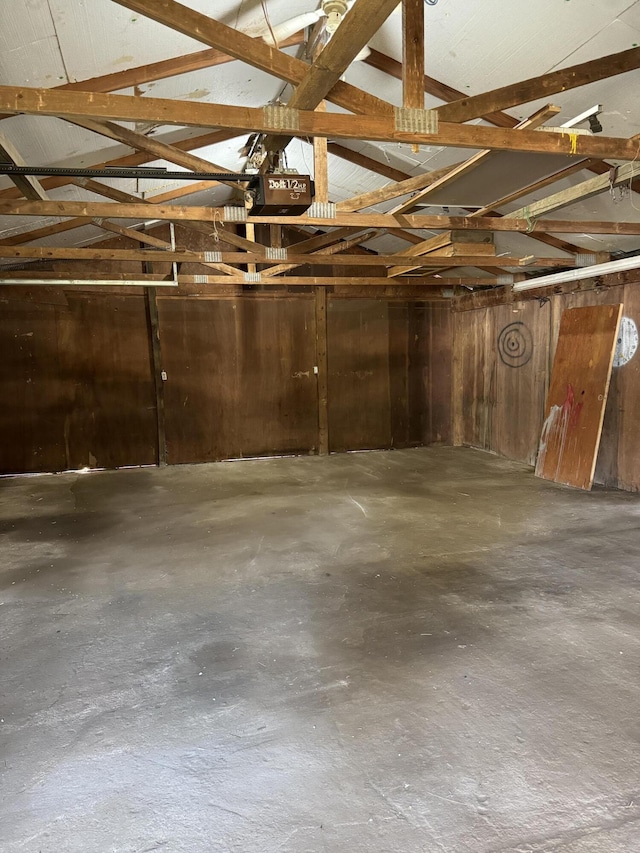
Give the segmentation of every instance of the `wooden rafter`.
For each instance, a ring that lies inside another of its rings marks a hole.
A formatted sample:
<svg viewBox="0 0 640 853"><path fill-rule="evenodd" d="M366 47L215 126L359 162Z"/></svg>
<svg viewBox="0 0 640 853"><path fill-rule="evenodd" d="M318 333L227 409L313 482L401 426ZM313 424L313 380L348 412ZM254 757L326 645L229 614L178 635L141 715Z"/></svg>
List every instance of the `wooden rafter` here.
<svg viewBox="0 0 640 853"><path fill-rule="evenodd" d="M400 80L403 80L403 66L400 62L375 49L371 48L370 54L363 61L370 66ZM463 93L445 83L425 74L423 79L424 91L442 101L447 102L455 101L464 97ZM495 113L482 116L489 122L499 127L514 127L518 121L505 113Z"/></svg>
<svg viewBox="0 0 640 853"><path fill-rule="evenodd" d="M223 51L232 56L294 85L300 84L307 74L308 66L303 62L261 41L248 36L173 0L113 0L121 5L201 42ZM393 114L393 106L349 84L337 82L326 95L327 99L350 111L358 113L368 112L383 114Z"/></svg>
<svg viewBox="0 0 640 853"><path fill-rule="evenodd" d="M299 216L279 216L277 220L280 225L395 229L399 227L406 229L495 231L534 234L539 232L612 234L635 235L640 233L640 222L631 222L594 220L586 221L543 219L532 220L503 217L472 217L410 214L396 215L369 213L337 213L335 217ZM114 207L108 202L4 200L0 201L0 216L9 215L44 217L114 217ZM181 222L204 222L213 227L214 223L237 222L237 214L222 208L196 206L158 205L152 207L154 219ZM117 210L118 218L140 220L149 219L149 207L139 200L134 204L120 204ZM265 224L273 224L273 216L248 216L248 221Z"/></svg>
<svg viewBox="0 0 640 853"><path fill-rule="evenodd" d="M579 201L583 201L618 185L629 182L640 175L640 164L631 162L612 170L610 174L592 178L574 186L558 192L523 207L505 216L511 219L540 217L564 208ZM640 137L633 138L640 144Z"/></svg>
<svg viewBox="0 0 640 853"><path fill-rule="evenodd" d="M28 199L34 200L38 199L43 200L47 200L47 195L41 184L35 176L23 175L13 175L9 177L23 196ZM20 154L12 143L4 134L0 134L0 157L4 162L19 166L24 166L25 164Z"/></svg>
<svg viewBox="0 0 640 853"><path fill-rule="evenodd" d="M337 143L333 142L328 142L328 152L344 160L360 167L388 178L393 181L401 181L411 178L409 174L391 166L387 163L381 162Z"/></svg>
<svg viewBox="0 0 640 853"><path fill-rule="evenodd" d="M380 235L381 231L367 231L359 235L338 241L331 245L317 250L311 253L315 261L315 256L332 256L360 245ZM271 276L276 276L303 265L302 263L285 263L263 270L263 274ZM298 248L299 243L290 248L299 257ZM363 258L362 254L354 257ZM306 264L311 262L305 261Z"/></svg>
<svg viewBox="0 0 640 853"><path fill-rule="evenodd" d="M391 282L386 278L376 276L373 280L374 286L383 286L387 288L387 294L401 295L407 286L419 289L425 286L442 288L458 285L476 285L488 287L498 284L496 277L487 277L479 279L468 276L453 275L444 277L429 274L418 279L414 277L405 279L399 286L397 279ZM194 293L198 291L188 285L199 285L203 293L209 292L211 285L217 285L216 292L220 292L219 287L225 289L246 285L244 278L237 278L232 281L227 277L217 277L209 275L192 275L179 273L178 278L180 289L176 295L184 296L185 292ZM69 276L63 270L25 270L0 271L0 285L8 278L16 280L27 280L35 276L43 282L49 281L53 287L59 280ZM283 289L291 285L295 287L301 283L317 282L317 277L294 277L264 279L265 285ZM92 282L99 283L106 279L110 281L119 281L124 288L131 277L130 273L113 272L106 274L98 273L92 274ZM165 274L156 273L135 276L151 285L168 279ZM368 276L365 285L362 278L351 278L347 280L351 286L365 289L370 280ZM326 279L327 284L341 285L346 281L339 272L335 277ZM514 281L525 280L524 273L514 273Z"/></svg>
<svg viewBox="0 0 640 853"><path fill-rule="evenodd" d="M331 39L314 60L297 86L294 93L286 105L290 108L300 110L314 110L331 91L360 50L377 31L397 5L397 0L356 0ZM264 141L265 148L269 151L279 150L285 147L291 139L291 135L267 135Z"/></svg>
<svg viewBox="0 0 640 853"><path fill-rule="evenodd" d="M395 118L385 115L354 115L294 110L287 120L296 124L296 133L300 135L404 142L434 145L584 156L609 157L631 161L637 156L637 144L628 139L565 133L539 133L535 131L440 123L437 133L423 134L397 128ZM194 102L178 102L166 99L138 98L132 96L79 93L5 86L0 88L0 109L7 112L41 115L80 117L87 115L114 120L137 121L204 127L216 127L255 132L270 132L280 121L280 115L273 116L272 108L253 108Z"/></svg>
<svg viewBox="0 0 640 853"><path fill-rule="evenodd" d="M587 168L591 160L583 160L572 164L543 178L524 186L513 192L500 197L481 208L477 209L468 215L473 217L482 216L497 211L503 206L540 190L569 177L574 174Z"/></svg>
<svg viewBox="0 0 640 853"><path fill-rule="evenodd" d="M14 246L0 247L0 258L54 260L59 259L72 260L129 261L165 261L186 263L191 262L219 268L232 264L258 264L264 261L264 255L250 252L220 252L220 263L210 263L209 253L184 249L172 251L167 243L162 253L146 249L115 249L103 247L68 247ZM396 255L354 254L322 251L299 255L292 252L288 254L287 262L297 266L306 265L327 265L327 255L331 256L333 264L341 266L387 266L405 260L409 266L414 258L409 255L404 258ZM475 266L487 263L491 258L487 254L451 255L433 253L421 258L421 266L438 267L445 263L449 266ZM500 257L500 263L506 266L545 267L576 266L575 259L559 258L545 258L528 256L524 258L516 257ZM235 269L229 268L230 272L237 273Z"/></svg>
<svg viewBox="0 0 640 853"><path fill-rule="evenodd" d="M413 208L424 198L434 192L454 182L475 169L494 153L490 150L482 150L467 160L449 169L446 173L410 198L393 209L392 213L403 213ZM515 130L534 129L544 124L547 120L560 112L560 107L549 104L536 111L533 115L516 125Z"/></svg>
<svg viewBox="0 0 640 853"><path fill-rule="evenodd" d="M195 137L189 137L183 140L174 141L170 144L183 151L189 151L222 142L237 136L236 132L228 130L214 131ZM96 168L139 166L157 159L155 155L139 151L92 165ZM41 183L45 190L55 189L73 183L77 180L65 175L42 179ZM8 188L0 191L0 198L8 199L19 197L19 192L14 188Z"/></svg>
<svg viewBox="0 0 640 853"><path fill-rule="evenodd" d="M468 98L464 93L432 77L425 75L424 80L424 91L431 95L446 102L460 102ZM370 54L364 61L368 64L387 74L401 80L402 76L402 65L390 57L372 49ZM503 111L484 113L482 117L491 124L499 127L514 128L519 120ZM610 165L602 161L592 160L586 168L597 174L609 173ZM540 86L532 100L537 100L546 96L551 93L545 90L543 78L537 78L540 82ZM631 183L632 189L638 190L639 180Z"/></svg>
<svg viewBox="0 0 640 853"><path fill-rule="evenodd" d="M139 151L143 151L159 159L163 159L191 170L196 171L224 172L228 170L224 167L205 159L181 150L174 146L136 132L110 121L91 120L84 118L74 118L71 122L104 137L110 138L129 146ZM238 186L238 182L220 181L234 187Z"/></svg>
<svg viewBox="0 0 640 853"><path fill-rule="evenodd" d="M223 51L214 49L208 49L160 61L76 82L62 84L53 88L58 90L104 92L114 92L137 87L152 82L236 61L234 57ZM280 48L301 44L304 40L304 33L300 32L280 42ZM0 115L0 120L9 117Z"/></svg>
<svg viewBox="0 0 640 853"><path fill-rule="evenodd" d="M444 121L463 122L514 106L528 103L540 97L546 97L640 68L640 47L635 47L630 49L529 79L474 96L462 98L437 108L440 118Z"/></svg>
<svg viewBox="0 0 640 853"><path fill-rule="evenodd" d="M165 241L145 233L144 230L140 230L133 228L128 228L106 220L98 218L91 221L92 224L103 230L122 236L140 243L165 250L169 250L171 248L170 244Z"/></svg>

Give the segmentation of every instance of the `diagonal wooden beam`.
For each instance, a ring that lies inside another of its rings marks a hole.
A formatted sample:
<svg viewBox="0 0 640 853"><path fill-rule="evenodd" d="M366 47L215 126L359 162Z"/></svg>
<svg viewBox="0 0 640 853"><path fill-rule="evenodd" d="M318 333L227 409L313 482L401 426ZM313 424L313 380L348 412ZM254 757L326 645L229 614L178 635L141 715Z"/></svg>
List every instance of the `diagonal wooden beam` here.
<svg viewBox="0 0 640 853"><path fill-rule="evenodd" d="M391 213L403 213L415 207L426 196L446 186L472 171L493 154L492 150L482 150L464 162L453 167L444 175L418 192L409 199L392 209ZM558 114L561 110L558 106L548 104L537 111L531 116L516 125L517 130L533 129L539 127L551 117Z"/></svg>
<svg viewBox="0 0 640 853"><path fill-rule="evenodd" d="M101 218L96 218L90 222L102 230L122 236L132 240L138 244L142 243L153 247L167 250L171 250L171 245L165 241L155 237L135 228L128 228Z"/></svg>
<svg viewBox="0 0 640 853"><path fill-rule="evenodd" d="M427 93L446 102L456 102L464 100L469 97L464 93L434 78L424 75L424 88ZM364 61L368 64L398 79L402 80L402 64L372 48L370 55ZM485 120L494 125L500 127L512 128L516 126L518 120L502 110L482 115ZM593 160L587 168L597 174L609 173L610 165L601 161ZM537 93L534 100L544 97L547 93L542 87ZM630 187L636 191L640 191L640 180L635 180Z"/></svg>
<svg viewBox="0 0 640 853"><path fill-rule="evenodd" d="M616 169L612 168L610 174L592 178L574 186L556 193L525 206L506 215L507 219L529 219L538 218L594 196L623 183L627 183L640 175L640 163L625 163ZM640 141L640 137L635 137Z"/></svg>
<svg viewBox="0 0 640 853"><path fill-rule="evenodd" d="M403 80L403 64L375 49L371 48L370 54L363 61L370 66L400 80ZM465 97L464 93L430 76L425 74L423 80L424 91L440 100L447 102L453 102ZM514 127L518 120L505 113L498 112L484 115L484 119L497 126L504 127Z"/></svg>
<svg viewBox="0 0 640 853"><path fill-rule="evenodd" d="M224 172L228 169L205 159L181 150L174 146L136 132L110 121L105 121L83 118L67 119L75 124L102 136L113 139L139 151L143 151L156 157L194 171ZM216 181L211 184L223 183L236 188L240 186L239 182L223 181Z"/></svg>
<svg viewBox="0 0 640 853"><path fill-rule="evenodd" d="M328 142L328 152L348 162L388 178L393 181L401 181L411 178L409 174L380 161L374 159L334 142Z"/></svg>
<svg viewBox="0 0 640 853"><path fill-rule="evenodd" d="M513 192L499 198L482 207L475 210L468 215L472 217L483 216L496 212L503 206L540 190L561 180L565 179L578 172L588 168L588 166L592 161L586 159L574 163L539 180L525 186Z"/></svg>
<svg viewBox="0 0 640 853"><path fill-rule="evenodd" d="M184 185L144 200L96 181L83 180L75 178L74 182L93 193L107 197L112 198L117 194L119 201L138 203L161 204L209 187L209 182L201 182L191 185ZM43 239L50 236L79 228L92 222L91 218L81 217L58 222L41 228L23 232L8 238L0 239L0 245L18 245L38 239ZM211 227L198 223L192 223L193 230L201 230L208 235L212 233Z"/></svg>
<svg viewBox="0 0 640 853"><path fill-rule="evenodd" d="M640 68L640 47L635 47L630 49L529 79L474 96L466 97L439 107L438 112L440 119L444 121L465 122L499 110L530 102L541 97L546 97L618 75Z"/></svg>
<svg viewBox="0 0 640 853"><path fill-rule="evenodd" d="M583 156L608 157L624 160L635 160L638 145L629 139L566 133L539 133L535 131L440 123L437 133L418 133L400 128L394 117L383 115L356 115L295 110L290 119L299 135L395 141L433 145ZM281 122L281 115L272 113L273 107L254 108L195 102L178 102L166 99L140 98L119 95L91 94L2 86L0 90L0 110L16 113L79 117L86 116L128 121L146 120L158 123L205 127L209 126L255 132L268 132Z"/></svg>
<svg viewBox="0 0 640 853"><path fill-rule="evenodd" d="M153 218L153 205L161 204L169 197L176 197L175 192L165 194L161 194L150 199L141 199L136 196L97 181L82 179L73 179L81 186L91 192L106 197L123 204L146 205L146 210L149 215L141 218ZM224 228L224 233L219 236L222 241L246 250L254 252L258 251L264 253L264 248L253 241L244 238L232 231ZM211 237L217 230L196 222L182 224L188 230L196 230ZM116 217L119 211L115 210L108 215ZM221 231L224 226L220 225Z"/></svg>
<svg viewBox="0 0 640 853"><path fill-rule="evenodd" d="M195 137L189 137L183 140L173 141L171 145L184 151L188 151L213 145L238 136L235 131L225 130L211 132ZM121 167L142 165L157 159L154 155L143 152L136 152L99 163L93 164L95 168L123 166ZM66 176L58 176L49 178L45 178L40 182L46 190L54 189L74 183L74 179ZM20 197L20 193L14 188L0 190L0 198L10 199Z"/></svg>
<svg viewBox="0 0 640 853"><path fill-rule="evenodd" d="M452 166L450 165L428 172L401 180L372 191L361 194L337 203L336 208L340 211L351 211L362 210L409 193L415 192L431 185L450 173L453 168L463 165L465 161L460 161Z"/></svg>
<svg viewBox="0 0 640 853"><path fill-rule="evenodd" d="M377 31L397 5L397 0L357 0L345 16L336 32L309 67L287 104L289 108L301 110L314 110L338 82L355 57ZM267 135L264 140L264 145L267 151L277 151L283 149L291 139L291 135Z"/></svg>
<svg viewBox="0 0 640 853"><path fill-rule="evenodd" d="M332 245L307 253L314 256L332 256L358 246L367 241L373 239L381 233L380 231L367 231L362 234L337 241ZM306 264L305 260L305 264L297 263L285 263L265 269L263 273L272 276L279 275L290 270ZM297 244L291 247L292 252L299 256L298 247L302 244Z"/></svg>
<svg viewBox="0 0 640 853"><path fill-rule="evenodd" d="M254 39L196 11L172 0L113 0L121 5L201 42L223 51L236 58L294 85L300 84L305 77L309 68L305 63L286 54L260 40ZM391 115L394 109L390 104L344 82L337 82L326 95L327 99L352 112L361 113L365 112Z"/></svg>
<svg viewBox="0 0 640 853"><path fill-rule="evenodd" d="M41 184L35 176L23 175L9 175L10 179L25 198L33 200L47 200L47 195ZM5 162L18 166L22 166L26 165L20 154L13 144L4 134L0 134L0 159Z"/></svg>

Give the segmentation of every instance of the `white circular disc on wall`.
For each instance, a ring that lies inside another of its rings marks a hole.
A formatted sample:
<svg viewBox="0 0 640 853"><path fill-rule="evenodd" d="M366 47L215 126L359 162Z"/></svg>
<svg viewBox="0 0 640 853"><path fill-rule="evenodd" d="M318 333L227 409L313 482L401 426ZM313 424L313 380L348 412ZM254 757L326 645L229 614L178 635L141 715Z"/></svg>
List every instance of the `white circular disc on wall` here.
<svg viewBox="0 0 640 853"><path fill-rule="evenodd" d="M620 324L620 328L614 355L613 366L618 367L622 366L628 363L635 354L638 348L639 339L638 330L635 322L630 318L622 316Z"/></svg>

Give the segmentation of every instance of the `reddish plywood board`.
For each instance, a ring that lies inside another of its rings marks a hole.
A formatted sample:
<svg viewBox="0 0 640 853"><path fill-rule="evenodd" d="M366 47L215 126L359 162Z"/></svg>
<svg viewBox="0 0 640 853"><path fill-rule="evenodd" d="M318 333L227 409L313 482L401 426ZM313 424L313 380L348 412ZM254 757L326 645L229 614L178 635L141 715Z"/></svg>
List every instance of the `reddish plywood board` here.
<svg viewBox="0 0 640 853"><path fill-rule="evenodd" d="M623 305L617 304L591 306L565 310L562 316L552 372L536 466L536 475L549 480L587 490L592 486L597 454L599 446L617 336Z"/></svg>

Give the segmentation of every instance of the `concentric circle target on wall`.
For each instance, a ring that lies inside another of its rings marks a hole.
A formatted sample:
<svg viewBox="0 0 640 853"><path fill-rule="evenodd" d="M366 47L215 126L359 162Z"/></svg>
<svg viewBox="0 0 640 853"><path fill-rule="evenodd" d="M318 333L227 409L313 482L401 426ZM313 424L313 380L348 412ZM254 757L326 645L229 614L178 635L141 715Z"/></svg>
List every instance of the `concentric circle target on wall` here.
<svg viewBox="0 0 640 853"><path fill-rule="evenodd" d="M505 326L499 334L497 342L498 353L503 364L512 368L519 368L527 364L533 355L533 337L528 327L522 321L516 321Z"/></svg>

